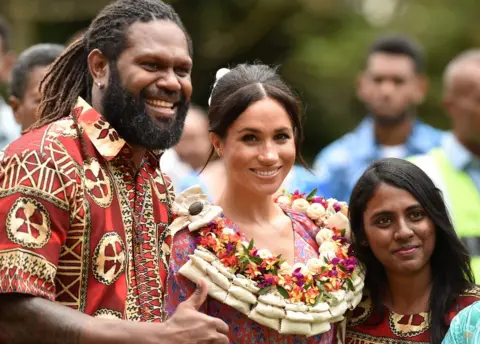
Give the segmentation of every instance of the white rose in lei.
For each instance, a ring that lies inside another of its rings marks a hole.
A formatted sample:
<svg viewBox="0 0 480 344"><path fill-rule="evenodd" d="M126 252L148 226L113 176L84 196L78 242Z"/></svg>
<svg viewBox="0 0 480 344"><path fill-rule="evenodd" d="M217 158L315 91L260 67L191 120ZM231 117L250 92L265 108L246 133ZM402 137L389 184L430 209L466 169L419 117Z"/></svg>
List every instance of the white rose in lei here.
<svg viewBox="0 0 480 344"><path fill-rule="evenodd" d="M324 241L320 246L319 251L320 253L324 252L331 251L335 252L337 250L338 246L336 242L332 241Z"/></svg>
<svg viewBox="0 0 480 344"><path fill-rule="evenodd" d="M306 213L308 208L310 205L308 201L302 198L295 200L292 205L292 209L299 212L304 213Z"/></svg>
<svg viewBox="0 0 480 344"><path fill-rule="evenodd" d="M323 228L317 233L316 237L316 241L319 246L321 246L324 242L328 241L332 241L333 233L330 229L326 228Z"/></svg>
<svg viewBox="0 0 480 344"><path fill-rule="evenodd" d="M320 255L320 259L324 260L325 258L329 261L336 257L336 251L338 247L336 243L333 241L324 241L320 246L319 251Z"/></svg>
<svg viewBox="0 0 480 344"><path fill-rule="evenodd" d="M316 273L321 273L322 271L322 267L326 265L325 264L321 259L313 258L311 259L309 259L307 263L307 267L311 272Z"/></svg>
<svg viewBox="0 0 480 344"><path fill-rule="evenodd" d="M226 227L224 229L223 227L222 233L228 235L233 235L235 232L232 228Z"/></svg>
<svg viewBox="0 0 480 344"><path fill-rule="evenodd" d="M258 256L262 259L272 258L273 256L271 252L267 249L261 249L257 251Z"/></svg>
<svg viewBox="0 0 480 344"><path fill-rule="evenodd" d="M309 206L307 210L307 215L310 219L315 220L319 219L320 218L324 215L325 215L325 209L322 204L318 203L314 203L310 205Z"/></svg>
<svg viewBox="0 0 480 344"><path fill-rule="evenodd" d="M290 274L292 272L292 268L288 262L284 262L280 265L280 269L278 271L279 274Z"/></svg>
<svg viewBox="0 0 480 344"><path fill-rule="evenodd" d="M283 195L279 197L278 196L277 203L287 205L287 206L291 205L291 201L289 197L284 195Z"/></svg>

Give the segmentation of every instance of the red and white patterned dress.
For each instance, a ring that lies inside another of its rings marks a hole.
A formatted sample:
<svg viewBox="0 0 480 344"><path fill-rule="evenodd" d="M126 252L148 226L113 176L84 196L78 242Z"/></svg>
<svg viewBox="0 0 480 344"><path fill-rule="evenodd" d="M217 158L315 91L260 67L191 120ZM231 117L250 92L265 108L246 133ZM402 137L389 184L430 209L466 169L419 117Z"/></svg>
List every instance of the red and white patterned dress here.
<svg viewBox="0 0 480 344"><path fill-rule="evenodd" d="M333 325L329 332L307 338L305 336L285 335L257 323L235 309L210 297L209 296L201 311L211 316L219 318L226 322L229 326L230 331L229 335L230 343L238 344L243 343L273 343L277 344L316 343L333 343L334 337ZM186 227L174 235L171 256L167 289L168 293L165 300L167 314L172 315L179 303L187 299L195 291L195 286L191 281L180 275L178 271L189 259L189 255L193 253L197 245L195 232L191 233ZM294 255L295 263L305 263L311 258L318 258L318 245L314 239L319 229L307 216L289 209L284 209L285 213L289 216L293 224L294 238ZM243 236L238 227L230 220L224 217L226 226L233 229Z"/></svg>
<svg viewBox="0 0 480 344"><path fill-rule="evenodd" d="M165 229L169 222L169 198L173 193L168 182L158 169L159 152L147 151L140 169L132 165L132 149L100 115L80 98L72 115L26 134L6 148L0 167L0 272L0 293L24 293L52 300L90 315L139 321L162 321L164 317L163 301L171 239ZM78 127L82 140L78 136Z"/></svg>

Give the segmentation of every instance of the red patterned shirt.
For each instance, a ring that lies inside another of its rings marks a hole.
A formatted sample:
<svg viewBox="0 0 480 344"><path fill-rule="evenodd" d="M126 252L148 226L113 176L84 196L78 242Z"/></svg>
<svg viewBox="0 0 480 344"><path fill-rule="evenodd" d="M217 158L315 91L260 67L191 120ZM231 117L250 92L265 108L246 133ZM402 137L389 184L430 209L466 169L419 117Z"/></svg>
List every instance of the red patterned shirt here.
<svg viewBox="0 0 480 344"><path fill-rule="evenodd" d="M405 315L396 313L384 306L384 312L383 317L374 312L372 300L368 292L365 292L363 296L362 301L350 314L346 335L346 344L430 344L430 321L428 312ZM445 322L448 326L456 314L469 305L480 300L480 287L475 287L470 290L465 291L462 295L458 296L455 303L448 314L445 315Z"/></svg>
<svg viewBox="0 0 480 344"><path fill-rule="evenodd" d="M148 150L139 169L133 165L131 148L101 116L83 100L79 99L73 115L26 134L6 148L0 168L0 293L24 293L52 300L90 315L139 321L162 321L164 317L163 301L171 239L165 229L169 222L170 198L173 194L169 182L158 169L159 153Z"/></svg>

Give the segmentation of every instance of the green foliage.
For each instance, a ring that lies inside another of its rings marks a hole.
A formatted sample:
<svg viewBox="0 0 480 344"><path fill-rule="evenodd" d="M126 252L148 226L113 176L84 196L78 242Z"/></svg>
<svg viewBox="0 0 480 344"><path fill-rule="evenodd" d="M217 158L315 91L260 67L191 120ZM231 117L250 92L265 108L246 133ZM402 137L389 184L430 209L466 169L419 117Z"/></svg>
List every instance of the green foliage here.
<svg viewBox="0 0 480 344"><path fill-rule="evenodd" d="M306 137L304 152L309 160L324 146L355 127L365 113L363 106L356 100L355 85L357 76L363 66L366 50L373 39L385 32L403 32L414 36L424 45L428 58L427 72L431 83L430 91L425 102L419 109L419 116L427 122L439 127L448 128L449 122L441 107L441 76L446 63L462 50L476 46L480 43L480 23L478 19L480 4L479 0L398 0L394 18L382 26L373 26L360 11L362 0L208 0L177 0L171 2L179 12L185 24L192 34L195 46L194 89L194 102L206 107L216 69L242 62L260 61L272 65L279 64L281 73L287 81L293 85L306 105Z"/></svg>
<svg viewBox="0 0 480 344"><path fill-rule="evenodd" d="M449 122L441 106L441 78L443 70L448 61L463 50L480 45L480 1L475 0L216 0L165 0L175 7L192 36L195 48L193 77L194 89L193 101L201 106L206 107L217 69L239 63L260 61L272 65L280 65L280 71L286 81L293 85L305 104L306 139L303 154L310 160L324 146L355 127L365 113L363 106L356 98L355 85L357 76L363 66L366 50L373 39L386 32L402 32L415 36L424 46L428 56L427 73L430 79L430 91L425 102L419 109L419 116L429 123L442 128L449 128ZM373 9L386 3L394 4L391 8L393 15L389 20L373 20L362 11L367 3L374 4ZM97 0L84 0L91 7L98 6L98 11L103 5ZM67 30L64 24L57 24L66 37ZM50 41L46 30L40 40ZM72 22L71 34L77 30Z"/></svg>

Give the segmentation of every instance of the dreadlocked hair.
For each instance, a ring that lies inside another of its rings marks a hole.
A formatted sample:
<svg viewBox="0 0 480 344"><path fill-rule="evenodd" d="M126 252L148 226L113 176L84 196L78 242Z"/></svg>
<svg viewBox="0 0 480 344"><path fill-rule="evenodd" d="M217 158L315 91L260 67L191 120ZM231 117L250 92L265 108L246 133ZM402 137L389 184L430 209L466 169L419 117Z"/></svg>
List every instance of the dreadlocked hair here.
<svg viewBox="0 0 480 344"><path fill-rule="evenodd" d="M79 96L90 102L93 79L90 74L87 61L89 53L95 49L99 49L109 60L110 65L116 62L119 56L124 50L127 44L126 39L127 30L134 22L149 22L155 20L166 20L174 22L184 31L187 41L190 57L194 54L191 40L178 15L171 6L166 4L159 0L118 0L105 7L92 22L84 36L74 42L57 58L40 84L42 92L42 97L38 112L38 120L29 130L35 129L65 117L69 116L75 105Z"/></svg>

